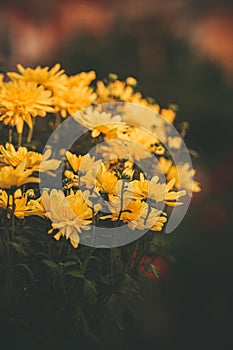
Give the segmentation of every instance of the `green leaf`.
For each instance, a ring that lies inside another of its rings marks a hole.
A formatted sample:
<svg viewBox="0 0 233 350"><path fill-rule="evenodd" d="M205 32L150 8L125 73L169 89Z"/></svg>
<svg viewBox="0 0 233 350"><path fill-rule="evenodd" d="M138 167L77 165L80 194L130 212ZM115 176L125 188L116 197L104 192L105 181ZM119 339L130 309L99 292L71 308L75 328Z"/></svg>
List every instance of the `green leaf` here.
<svg viewBox="0 0 233 350"><path fill-rule="evenodd" d="M63 262L63 267L66 267L73 266L77 265L77 261L68 261L64 263Z"/></svg>
<svg viewBox="0 0 233 350"><path fill-rule="evenodd" d="M41 261L43 262L42 263L47 266L51 269L53 270L57 270L58 268L57 264L53 261L51 260L45 259Z"/></svg>
<svg viewBox="0 0 233 350"><path fill-rule="evenodd" d="M10 242L10 246L11 244L15 249L17 252L17 253L21 254L25 256L27 256L27 254L23 248L19 243L14 242Z"/></svg>
<svg viewBox="0 0 233 350"><path fill-rule="evenodd" d="M79 266L82 267L82 262L76 255L72 254L72 255L64 257L64 259L67 258L73 259L72 260L77 262L78 264L79 262Z"/></svg>
<svg viewBox="0 0 233 350"><path fill-rule="evenodd" d="M27 271L29 275L32 280L37 281L37 280L34 276L33 272L32 271L28 266L29 265L23 264L16 264L17 267L21 267Z"/></svg>
<svg viewBox="0 0 233 350"><path fill-rule="evenodd" d="M66 275L71 276L77 278L84 279L85 278L83 274L81 272L77 271L68 271L70 272L66 272L65 275L68 276Z"/></svg>
<svg viewBox="0 0 233 350"><path fill-rule="evenodd" d="M87 299L90 304L95 304L97 300L98 293L96 288L94 282L86 279L84 282L83 291L84 291L84 295Z"/></svg>
<svg viewBox="0 0 233 350"><path fill-rule="evenodd" d="M111 259L112 263L113 263L121 259L121 253L120 249L116 248L112 248L111 251Z"/></svg>

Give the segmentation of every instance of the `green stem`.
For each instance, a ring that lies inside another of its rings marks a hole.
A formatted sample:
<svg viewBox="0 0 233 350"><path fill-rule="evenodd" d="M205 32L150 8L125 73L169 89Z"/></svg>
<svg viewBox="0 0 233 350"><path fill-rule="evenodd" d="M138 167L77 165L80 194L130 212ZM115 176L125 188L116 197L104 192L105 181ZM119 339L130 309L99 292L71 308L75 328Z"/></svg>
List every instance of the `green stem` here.
<svg viewBox="0 0 233 350"><path fill-rule="evenodd" d="M22 144L22 133L20 134L18 134L18 146L19 148Z"/></svg>
<svg viewBox="0 0 233 350"><path fill-rule="evenodd" d="M12 143L12 129L10 126L9 131L8 139L9 143L13 144Z"/></svg>
<svg viewBox="0 0 233 350"><path fill-rule="evenodd" d="M49 237L47 246L48 248L48 256L51 261L52 256L51 247L51 240Z"/></svg>
<svg viewBox="0 0 233 350"><path fill-rule="evenodd" d="M33 133L35 122L35 117L33 117L32 120L32 128L30 128L28 134L27 139L27 143L30 143L32 139Z"/></svg>
<svg viewBox="0 0 233 350"><path fill-rule="evenodd" d="M124 189L125 185L125 181L123 179L122 182L121 192L120 205L120 209L118 217L117 221L118 220L119 222L122 213L123 207L123 202L124 204L123 199Z"/></svg>
<svg viewBox="0 0 233 350"><path fill-rule="evenodd" d="M146 223L148 218L151 211L151 204L148 203L147 206L148 204L148 209L147 214L145 218L145 225Z"/></svg>
<svg viewBox="0 0 233 350"><path fill-rule="evenodd" d="M55 118L54 129L58 127L60 125L61 119L60 113L56 113L55 116Z"/></svg>
<svg viewBox="0 0 233 350"><path fill-rule="evenodd" d="M136 260L136 255L138 251L140 242L140 241L139 239L136 243L132 253L128 262L125 269L125 272L128 272L129 271L131 267L133 267L134 264Z"/></svg>
<svg viewBox="0 0 233 350"><path fill-rule="evenodd" d="M11 235L11 239L13 242L15 235L15 214L14 216L15 208L15 204L14 197L12 194L12 209L11 218L12 224ZM13 245L11 248L11 263L13 269L14 252Z"/></svg>

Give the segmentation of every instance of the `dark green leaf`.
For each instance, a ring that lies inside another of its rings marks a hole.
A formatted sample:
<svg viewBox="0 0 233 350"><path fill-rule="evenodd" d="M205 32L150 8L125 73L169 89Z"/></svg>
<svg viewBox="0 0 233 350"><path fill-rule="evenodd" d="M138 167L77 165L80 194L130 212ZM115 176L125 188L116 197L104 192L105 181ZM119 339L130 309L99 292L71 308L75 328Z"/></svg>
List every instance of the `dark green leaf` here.
<svg viewBox="0 0 233 350"><path fill-rule="evenodd" d="M36 281L36 280L32 271L29 267L28 265L24 264L18 264L15 266L20 267L21 267L27 271L29 275L32 280Z"/></svg>
<svg viewBox="0 0 233 350"><path fill-rule="evenodd" d="M58 268L57 264L53 261L51 260L46 259L42 260L42 263L50 268L50 269L57 270Z"/></svg>
<svg viewBox="0 0 233 350"><path fill-rule="evenodd" d="M85 278L83 274L81 272L77 271L68 271L70 272L66 272L65 275L70 276L77 278L84 279Z"/></svg>
<svg viewBox="0 0 233 350"><path fill-rule="evenodd" d="M10 245L12 245L18 253L23 255L26 256L27 256L27 254L23 248L19 243L14 242L10 242Z"/></svg>
<svg viewBox="0 0 233 350"><path fill-rule="evenodd" d="M84 291L84 295L87 299L89 303L93 304L96 303L97 299L98 292L97 291L94 282L86 279L84 282L84 286L83 287Z"/></svg>

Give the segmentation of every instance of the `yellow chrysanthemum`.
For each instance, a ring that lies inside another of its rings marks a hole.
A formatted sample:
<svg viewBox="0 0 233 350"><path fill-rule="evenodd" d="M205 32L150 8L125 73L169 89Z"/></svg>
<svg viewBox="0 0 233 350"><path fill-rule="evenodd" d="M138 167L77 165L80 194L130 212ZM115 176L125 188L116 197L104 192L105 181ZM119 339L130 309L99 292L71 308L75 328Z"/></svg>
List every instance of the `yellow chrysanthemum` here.
<svg viewBox="0 0 233 350"><path fill-rule="evenodd" d="M151 151L155 151L158 146L159 140L151 133L147 132L147 131L137 127L132 127L129 133L129 137L131 140L135 140L143 146L147 148L147 149Z"/></svg>
<svg viewBox="0 0 233 350"><path fill-rule="evenodd" d="M4 191L0 190L0 207L3 207L1 208L6 209L13 210L13 200L14 202L14 213L13 213L17 218L22 219L24 218L24 213L26 209L27 201L27 195L26 193L23 197L22 192L20 189L17 189L14 194L12 197L12 195L8 195L6 191ZM10 217L10 215L8 212L8 217Z"/></svg>
<svg viewBox="0 0 233 350"><path fill-rule="evenodd" d="M177 150L181 148L182 140L182 138L178 136L174 136L176 137L168 137L168 145L169 149L172 148Z"/></svg>
<svg viewBox="0 0 233 350"><path fill-rule="evenodd" d="M47 233L51 234L55 230L59 230L54 236L55 239L58 240L62 237L69 239L73 247L77 249L80 239L79 234L83 230L89 230L90 228L88 225L90 224L93 213L84 200L81 191L77 191L75 195L73 193L69 196L65 197L63 192L53 189L49 195L45 190L42 195L42 202L45 208L46 212L46 216L51 220L52 224L52 229Z"/></svg>
<svg viewBox="0 0 233 350"><path fill-rule="evenodd" d="M98 153L102 155L103 158L107 160L119 158L120 159L128 159L131 161L139 161L142 159L150 158L151 156L151 152L145 147L141 145L134 140L128 141L129 140L116 139L113 139L109 140L104 143L99 144L96 148Z"/></svg>
<svg viewBox="0 0 233 350"><path fill-rule="evenodd" d="M64 174L65 178L66 176L67 182L65 186L65 189L69 189L73 187L77 187L79 186L79 182L78 175L74 174L73 171L67 170L65 170Z"/></svg>
<svg viewBox="0 0 233 350"><path fill-rule="evenodd" d="M64 70L60 70L61 67L60 64L57 64L49 70L48 66L44 67L38 66L34 69L30 68L25 68L20 64L17 65L17 66L19 73L11 72L7 74L12 80L17 81L34 82L40 85L42 85L47 89L51 89L52 91L55 86L57 86L62 85L62 81L64 76Z"/></svg>
<svg viewBox="0 0 233 350"><path fill-rule="evenodd" d="M123 199L119 196L111 196L108 205L108 207L111 212L112 213L105 216L100 217L104 220L110 218L111 218L112 221L116 221L121 220L124 222L129 224L129 226L133 229L136 227L135 224L136 221L140 216L143 212L147 206L148 205L144 202L140 200L127 200L127 198L123 198Z"/></svg>
<svg viewBox="0 0 233 350"><path fill-rule="evenodd" d="M94 79L95 81L96 75L95 71L90 71L88 72L82 72L72 76L69 76L68 81L68 86L72 88L73 87L84 86L88 86Z"/></svg>
<svg viewBox="0 0 233 350"><path fill-rule="evenodd" d="M112 82L111 82L107 85L104 84L103 81L98 81L97 84L97 90L98 102L102 103L107 102L113 102L117 100L121 101L125 101L128 102L134 92L132 86L128 86L125 82L117 80L116 80Z"/></svg>
<svg viewBox="0 0 233 350"><path fill-rule="evenodd" d="M9 188L15 186L19 187L20 186L29 183L38 183L39 179L35 177L31 177L30 175L32 174L34 170L32 169L26 169L26 159L24 159L15 169L11 166L5 166L0 168L0 188Z"/></svg>
<svg viewBox="0 0 233 350"><path fill-rule="evenodd" d="M16 167L25 159L26 161L26 169L31 169L34 171L46 172L53 176L51 170L55 170L60 166L61 161L54 159L49 159L52 152L49 148L44 154L37 153L39 152L28 151L26 147L19 147L17 151L12 144L6 143L6 146L0 145L0 163L7 165L10 165Z"/></svg>
<svg viewBox="0 0 233 350"><path fill-rule="evenodd" d="M121 122L121 118L122 119L120 115L112 115L111 113L103 112L100 111L95 108L89 108L84 112L80 112L73 116L73 117L78 123L91 130L95 129L95 132L91 135L94 137L98 136L107 126L107 130L111 129L113 127L112 123L115 122ZM110 122L109 126L105 124L109 123ZM102 131L101 129L101 125L103 129Z"/></svg>
<svg viewBox="0 0 233 350"><path fill-rule="evenodd" d="M174 110L170 109L162 109L160 112L160 113L166 120L167 121L172 124L174 121L176 114Z"/></svg>
<svg viewBox="0 0 233 350"><path fill-rule="evenodd" d="M1 189L0 190L0 207L4 209L8 208L7 207L8 200L8 196L7 192Z"/></svg>
<svg viewBox="0 0 233 350"><path fill-rule="evenodd" d="M168 183L159 183L159 177L155 176L150 180L145 179L143 174L141 172L140 176L140 180L135 180L128 184L127 191L126 189L125 195L133 199L137 199L142 200L151 199L157 202L165 202L169 206L176 206L182 204L177 200L186 194L186 190L180 191L172 191L173 187L175 183L175 179L171 179Z"/></svg>
<svg viewBox="0 0 233 350"><path fill-rule="evenodd" d="M51 91L46 91L43 86L39 86L34 82L29 82L19 81L17 82L13 82L5 83L0 92L0 121L3 121L5 125L16 126L18 134L22 134L24 123L25 122L28 124L29 128L32 128L32 117L40 116L45 117L47 112L53 112L51 95Z"/></svg>
<svg viewBox="0 0 233 350"><path fill-rule="evenodd" d="M68 114L73 115L77 112L85 108L90 106L96 99L96 95L93 89L89 85L90 80L93 80L89 77L86 79L79 75L72 77L65 76L62 88L59 86L53 90L54 95L53 96L54 105L56 109L56 112L60 112L61 115L64 119ZM92 76L94 72L89 72Z"/></svg>
<svg viewBox="0 0 233 350"><path fill-rule="evenodd" d="M115 102L120 101L127 102L142 106L150 109L156 112L159 112L160 108L158 104L154 103L150 103L145 99L141 96L143 95L139 92L135 93L134 88L137 82L134 78L128 77L125 81L121 81L117 79L112 81L105 85L102 80L97 82L97 101L100 103L111 102Z"/></svg>
<svg viewBox="0 0 233 350"><path fill-rule="evenodd" d="M118 180L115 174L106 169L107 168L103 165L99 170L97 173L96 178L96 186L98 191L102 190L103 191L109 194L113 194L116 193Z"/></svg>
<svg viewBox="0 0 233 350"><path fill-rule="evenodd" d="M108 206L111 213L100 218L104 220L109 218L113 221L117 221L120 220L128 224L129 228L132 230L138 229L139 230L149 229L155 231L161 231L164 223L167 221L166 214L159 210L154 208L150 208L146 202L139 200L132 200L128 201L125 197L123 200L123 207L122 204L122 199L119 197L112 197L112 201L111 199Z"/></svg>
<svg viewBox="0 0 233 350"><path fill-rule="evenodd" d="M190 169L190 167L188 163L184 163L183 165L173 166L170 169L167 175L167 179L169 180L174 178L175 180L175 186L178 188L183 188L187 190L189 192L199 192L201 191L200 184L196 181L192 180L196 172L194 169Z"/></svg>
<svg viewBox="0 0 233 350"><path fill-rule="evenodd" d="M167 221L167 218L165 213L160 211L160 210L153 208L151 208L149 214L146 219L144 223L145 228L149 229L153 231L161 231L163 228L164 223L168 222Z"/></svg>
<svg viewBox="0 0 233 350"><path fill-rule="evenodd" d="M68 183L68 188L74 186L78 187L78 183L81 187L84 186L89 189L94 188L95 186L96 179L96 175L98 171L102 164L102 160L95 160L95 157L91 157L89 153L83 156L79 155L73 154L67 150L66 155L67 159L72 168L75 173L78 173L79 177L79 179L76 174L72 174L72 172L68 171L65 172L65 176L71 181L69 185Z"/></svg>
<svg viewBox="0 0 233 350"><path fill-rule="evenodd" d="M139 103L132 102L134 105L127 103L123 107L124 116L123 120L127 123L134 126L130 128L129 137L132 133L131 139L134 138L133 133L137 134L136 136L144 143L146 139L146 135L151 142L152 146L158 142L166 143L167 139L166 127L164 118L161 117L159 113L159 108L152 113L153 108L149 105L143 105ZM135 105L140 105L147 108L138 108ZM142 127L142 120L144 125L146 125L146 129Z"/></svg>
<svg viewBox="0 0 233 350"><path fill-rule="evenodd" d="M95 162L95 157L91 157L90 154L87 154L83 156L81 155L78 156L68 151L67 150L66 155L68 161L74 171L75 172L76 172L80 171L84 173L94 168L98 168L98 167L101 162L100 160L96 161Z"/></svg>
<svg viewBox="0 0 233 350"><path fill-rule="evenodd" d="M28 190L24 193L22 193L21 189L17 189L14 193L12 197L12 195L8 195L6 191L0 190L0 207L4 208L4 209L8 208L9 210L13 210L13 200L14 202L14 210L13 215L20 219L24 219L26 215L27 216L36 215L44 217L45 215L44 209L40 202L40 199L34 200L30 199L31 195L35 195L33 190ZM8 218L10 215L10 213L8 213Z"/></svg>
<svg viewBox="0 0 233 350"><path fill-rule="evenodd" d="M159 159L159 163L155 170L161 172L162 172L162 174L166 175L170 170L172 166L172 161L169 159L163 158L165 157L160 157Z"/></svg>

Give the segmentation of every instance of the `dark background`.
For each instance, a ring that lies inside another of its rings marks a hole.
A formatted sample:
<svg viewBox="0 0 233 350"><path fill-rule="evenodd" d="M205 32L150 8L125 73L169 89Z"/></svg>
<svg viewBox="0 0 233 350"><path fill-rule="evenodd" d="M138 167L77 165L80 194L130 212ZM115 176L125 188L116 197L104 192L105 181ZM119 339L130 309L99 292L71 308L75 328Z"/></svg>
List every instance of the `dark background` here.
<svg viewBox="0 0 233 350"><path fill-rule="evenodd" d="M170 281L156 287L153 298L145 303L145 310L138 309L138 320L129 337L129 344L135 347L147 345L157 349L222 349L233 348L232 331L233 259L232 202L233 148L232 138L233 122L232 108L233 94L233 1L160 0L76 1L66 1L10 0L0 2L0 59L4 70L15 70L15 64L20 63L26 66L51 65L59 61L69 74L94 69L101 80L111 72L117 73L122 80L127 76L135 76L139 83L139 88L145 96L153 96L164 108L171 103L177 103L180 108L176 122L188 121L190 125L186 143L200 154L193 164L197 170L197 179L202 183L202 193L194 195L189 211L179 228L169 236L170 249L176 258L173 276Z"/></svg>

